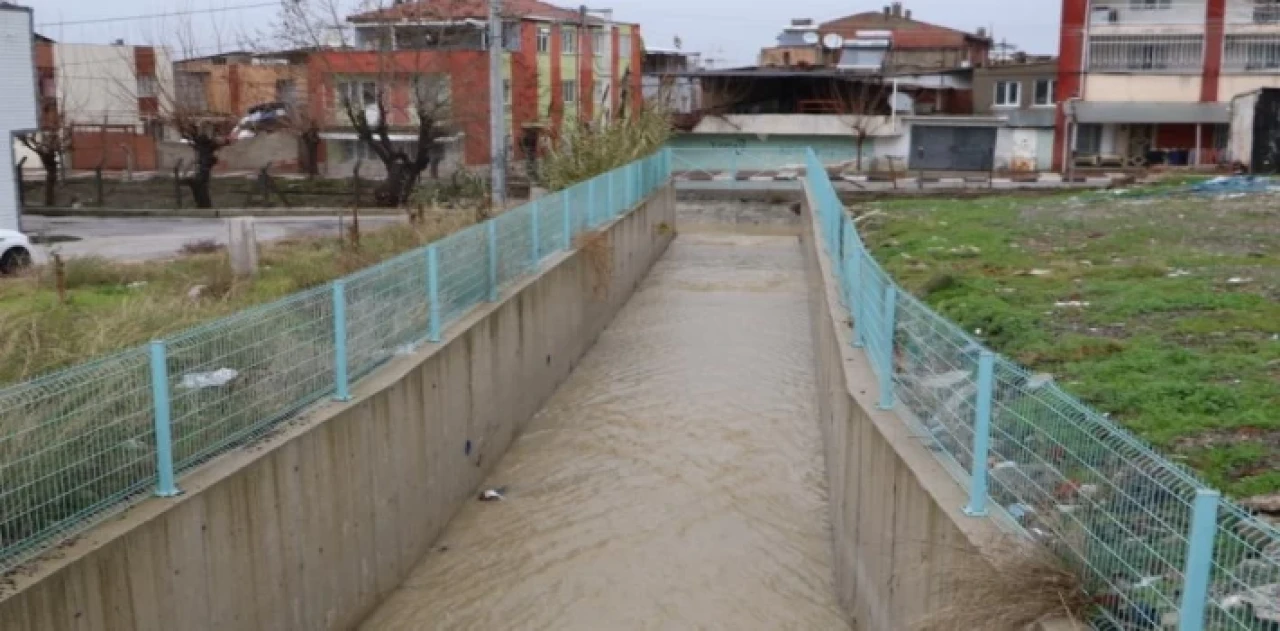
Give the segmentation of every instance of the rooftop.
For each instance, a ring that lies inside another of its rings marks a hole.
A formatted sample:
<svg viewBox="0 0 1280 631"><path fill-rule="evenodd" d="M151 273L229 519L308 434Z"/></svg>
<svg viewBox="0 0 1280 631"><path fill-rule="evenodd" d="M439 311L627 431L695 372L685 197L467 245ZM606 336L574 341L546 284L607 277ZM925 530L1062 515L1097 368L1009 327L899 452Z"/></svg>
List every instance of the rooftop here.
<svg viewBox="0 0 1280 631"><path fill-rule="evenodd" d="M967 41L990 41L983 32L972 34L964 31L913 19L910 10L904 11L901 2L896 2L880 11L863 12L831 20L820 25L819 30L822 34L835 33L847 39L854 38L858 31L875 30L893 32L893 47L899 49L908 48L935 48L941 46L961 44Z"/></svg>
<svg viewBox="0 0 1280 631"><path fill-rule="evenodd" d="M488 19L488 3L484 0L420 0L416 2L405 2L382 9L348 16L348 21L356 23L399 22L475 19L484 20ZM502 17L561 22L578 22L581 14L576 10L560 7L537 0L503 0ZM604 20L588 15L587 23L602 24Z"/></svg>

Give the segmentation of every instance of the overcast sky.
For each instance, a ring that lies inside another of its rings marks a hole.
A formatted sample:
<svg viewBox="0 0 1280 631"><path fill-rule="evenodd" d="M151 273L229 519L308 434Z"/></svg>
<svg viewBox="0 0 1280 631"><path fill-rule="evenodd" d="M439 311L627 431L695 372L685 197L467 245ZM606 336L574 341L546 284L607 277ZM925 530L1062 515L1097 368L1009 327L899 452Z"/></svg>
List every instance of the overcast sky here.
<svg viewBox="0 0 1280 631"><path fill-rule="evenodd" d="M886 2L861 0L799 0L795 1L729 0L613 0L607 4L588 5L593 9L614 8L616 20L641 23L646 42L655 47L672 47L675 36L681 38L684 50L700 52L716 61L718 66L752 64L760 47L771 45L779 31L791 18L810 17L822 21L853 13L880 9ZM268 4L271 0L109 0L17 0L35 7L37 30L60 41L105 43L119 37L135 43L153 42L173 33L176 17L70 24L76 22L195 10L221 9L253 4ZM916 19L970 31L982 26L993 31L996 37L1031 53L1055 53L1062 0L911 0L904 3ZM271 6L204 13L193 17L201 55L237 47L239 34L253 34L263 31L276 13Z"/></svg>

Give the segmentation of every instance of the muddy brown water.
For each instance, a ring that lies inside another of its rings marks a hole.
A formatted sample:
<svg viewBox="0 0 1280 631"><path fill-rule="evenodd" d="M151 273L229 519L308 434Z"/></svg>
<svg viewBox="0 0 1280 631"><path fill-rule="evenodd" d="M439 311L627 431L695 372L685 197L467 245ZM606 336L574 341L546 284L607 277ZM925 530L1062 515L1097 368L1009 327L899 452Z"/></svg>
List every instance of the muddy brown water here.
<svg viewBox="0 0 1280 631"><path fill-rule="evenodd" d="M816 408L809 316L800 247L796 237L716 233L682 234L566 382L527 427L486 483L508 487L505 501L467 503L410 576L364 623L364 629L848 629L833 590L832 547Z"/></svg>

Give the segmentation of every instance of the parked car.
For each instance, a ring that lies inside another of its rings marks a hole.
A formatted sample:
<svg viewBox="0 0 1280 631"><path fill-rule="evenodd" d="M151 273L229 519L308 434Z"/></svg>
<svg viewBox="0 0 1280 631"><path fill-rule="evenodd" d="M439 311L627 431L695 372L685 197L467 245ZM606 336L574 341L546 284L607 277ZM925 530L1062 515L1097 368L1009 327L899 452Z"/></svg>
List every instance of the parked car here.
<svg viewBox="0 0 1280 631"><path fill-rule="evenodd" d="M31 265L32 259L32 245L30 239L22 233L10 230L0 230L0 274L12 274Z"/></svg>

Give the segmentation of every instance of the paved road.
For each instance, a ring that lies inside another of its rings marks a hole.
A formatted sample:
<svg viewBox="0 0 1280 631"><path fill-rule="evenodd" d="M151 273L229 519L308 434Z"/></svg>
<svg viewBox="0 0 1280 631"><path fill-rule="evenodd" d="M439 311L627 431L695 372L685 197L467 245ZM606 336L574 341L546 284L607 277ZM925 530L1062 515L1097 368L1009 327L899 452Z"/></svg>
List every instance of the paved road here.
<svg viewBox="0 0 1280 631"><path fill-rule="evenodd" d="M226 244L226 219L159 218L79 218L33 216L23 216L23 231L34 237L74 237L78 239L42 247L36 257L38 262L43 261L54 248L65 257L95 256L126 261L139 261L173 256L187 243L211 239ZM289 237L332 234L338 231L338 219L334 217L293 217L289 218L261 218L256 221L259 240L268 241ZM377 227L400 221L399 217L361 217L362 226Z"/></svg>

